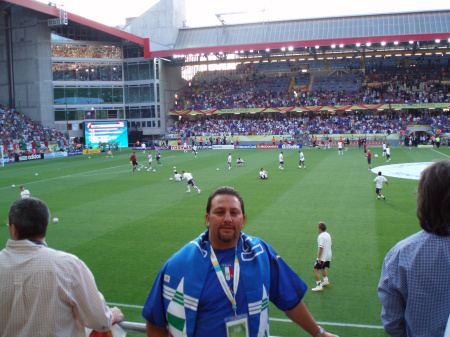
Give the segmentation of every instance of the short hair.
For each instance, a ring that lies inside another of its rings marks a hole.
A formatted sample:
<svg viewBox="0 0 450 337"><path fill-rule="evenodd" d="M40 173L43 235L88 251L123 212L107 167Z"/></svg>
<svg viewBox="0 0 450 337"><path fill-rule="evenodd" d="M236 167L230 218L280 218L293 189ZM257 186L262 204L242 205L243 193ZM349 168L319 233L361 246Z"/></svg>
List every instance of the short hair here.
<svg viewBox="0 0 450 337"><path fill-rule="evenodd" d="M320 230L325 232L327 228L326 224L323 222L319 222L318 225L318 227Z"/></svg>
<svg viewBox="0 0 450 337"><path fill-rule="evenodd" d="M379 170L378 175L381 176L382 174L381 170L380 172Z"/></svg>
<svg viewBox="0 0 450 337"><path fill-rule="evenodd" d="M35 198L26 198L24 199L20 199L16 201L11 205L8 216L9 224L15 226L18 232L18 240L41 238L45 237L50 218L50 213L48 208L44 202Z"/></svg>
<svg viewBox="0 0 450 337"><path fill-rule="evenodd" d="M245 214L244 203L244 202L241 196L237 190L231 187L226 186L222 186L213 191L209 197L207 202L206 213L210 214L211 207L212 201L217 195L230 195L234 196L239 200L241 208L242 213Z"/></svg>
<svg viewBox="0 0 450 337"><path fill-rule="evenodd" d="M426 231L442 236L449 236L450 202L450 160L444 160L435 163L428 167L422 172L417 191L417 215L421 227Z"/></svg>

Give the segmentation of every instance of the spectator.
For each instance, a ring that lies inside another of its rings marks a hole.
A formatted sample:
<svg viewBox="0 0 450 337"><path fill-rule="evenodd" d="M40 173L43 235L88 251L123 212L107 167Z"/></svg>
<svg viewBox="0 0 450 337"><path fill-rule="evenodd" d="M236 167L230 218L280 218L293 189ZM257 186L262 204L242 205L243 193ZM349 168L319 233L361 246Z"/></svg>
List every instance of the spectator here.
<svg viewBox="0 0 450 337"><path fill-rule="evenodd" d="M34 336L38 331L40 336L86 336L85 327L104 332L109 331L112 325L123 320L123 315L120 309L115 307L111 309L107 307L104 299L97 289L93 275L85 264L76 256L49 248L45 242L45 236L50 217L50 212L43 201L33 198L15 200L11 207L8 216L10 237L5 248L0 253L0 306L2 310L0 317L0 330L3 336Z"/></svg>

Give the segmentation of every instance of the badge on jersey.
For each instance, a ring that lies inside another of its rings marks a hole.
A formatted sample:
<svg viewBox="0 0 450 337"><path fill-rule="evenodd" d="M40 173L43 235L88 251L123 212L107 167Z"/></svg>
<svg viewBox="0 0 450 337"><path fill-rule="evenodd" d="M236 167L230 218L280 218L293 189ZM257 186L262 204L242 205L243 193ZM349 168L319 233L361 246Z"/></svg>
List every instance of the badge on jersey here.
<svg viewBox="0 0 450 337"><path fill-rule="evenodd" d="M227 333L227 337L249 337L248 319L248 315L247 314L243 314L235 317L235 316L225 319L226 329Z"/></svg>

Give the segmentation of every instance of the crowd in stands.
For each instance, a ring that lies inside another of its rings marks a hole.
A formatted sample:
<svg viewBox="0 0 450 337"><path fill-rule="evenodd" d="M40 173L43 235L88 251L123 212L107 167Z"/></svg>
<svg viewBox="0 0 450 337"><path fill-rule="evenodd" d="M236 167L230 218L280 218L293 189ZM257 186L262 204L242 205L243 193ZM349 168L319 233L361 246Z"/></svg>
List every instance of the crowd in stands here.
<svg viewBox="0 0 450 337"><path fill-rule="evenodd" d="M0 144L4 145L5 149L11 144L19 145L22 142L47 142L56 141L65 138L63 134L53 129L32 121L31 119L13 109L0 105Z"/></svg>
<svg viewBox="0 0 450 337"><path fill-rule="evenodd" d="M237 78L219 77L212 81L206 81L201 78L192 81L192 85L179 94L179 98L174 107L175 110L188 110L287 107L304 106L323 106L368 104L406 104L429 103L450 103L450 78L449 73L450 57L428 56L375 58L367 58L365 72L353 73L354 69L360 68L355 61L343 60L333 62L331 66L336 67L349 67L339 75L334 74L315 76L310 77L301 72L292 72L292 68L296 70L302 65L295 62L287 62L265 63L245 66L246 76Z"/></svg>
<svg viewBox="0 0 450 337"><path fill-rule="evenodd" d="M275 117L264 115L242 115L238 118L225 116L220 116L216 118L206 117L193 121L186 119L175 122L169 134L184 137L190 137L194 135L211 136L217 136L228 135L232 136L243 135L284 135L299 136L311 134L383 134L400 133L410 125L430 125L433 131L441 130L442 133L450 133L450 118L448 113L435 113L421 116L390 114L366 114L345 112L341 114L304 114L300 116L287 117L286 114L279 114Z"/></svg>
<svg viewBox="0 0 450 337"><path fill-rule="evenodd" d="M116 46L98 45L81 45L65 44L55 43L51 45L52 57L83 58L122 59L122 51L121 47Z"/></svg>

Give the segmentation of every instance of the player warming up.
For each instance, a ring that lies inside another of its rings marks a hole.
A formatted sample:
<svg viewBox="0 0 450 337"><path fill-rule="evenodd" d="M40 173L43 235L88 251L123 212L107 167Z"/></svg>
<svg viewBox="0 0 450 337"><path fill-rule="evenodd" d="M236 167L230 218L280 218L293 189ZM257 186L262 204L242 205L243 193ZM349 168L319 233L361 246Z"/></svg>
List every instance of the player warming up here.
<svg viewBox="0 0 450 337"><path fill-rule="evenodd" d="M261 167L261 172L260 170L259 175L260 179L268 179L268 172L266 171L262 168Z"/></svg>
<svg viewBox="0 0 450 337"><path fill-rule="evenodd" d="M130 158L130 162L132 163L133 167L133 171L135 171L138 165L138 164L135 153L134 151Z"/></svg>
<svg viewBox="0 0 450 337"><path fill-rule="evenodd" d="M387 186L389 186L387 179L383 176L381 170L380 172L379 170L378 175L373 181L376 185L376 194L378 195L377 199L381 199L381 198L385 200L386 199L384 195L381 194L381 190L383 186L383 183L386 183Z"/></svg>
<svg viewBox="0 0 450 337"><path fill-rule="evenodd" d="M322 291L324 286L329 286L328 276L325 268L329 268L331 260L332 254L331 248L332 242L330 234L326 231L327 227L324 222L319 222L318 227L319 236L318 237L318 248L317 259L314 266L313 270L316 281L316 287L311 290L315 292ZM319 272L321 270L323 277L323 283L321 279Z"/></svg>
<svg viewBox="0 0 450 337"><path fill-rule="evenodd" d="M282 151L279 155L279 162L280 164L279 169L284 170L283 166L284 164L284 160L283 153Z"/></svg>
<svg viewBox="0 0 450 337"><path fill-rule="evenodd" d="M303 165L304 170L305 168L306 170L305 161L305 160L303 152L300 149L299 154L299 164L298 168L301 169Z"/></svg>
<svg viewBox="0 0 450 337"><path fill-rule="evenodd" d="M187 181L187 191L185 192L189 193L191 192L190 187L190 185L198 191L199 194L201 191L195 184L193 180L193 176L192 174L187 172L183 170L182 173L182 179L188 180Z"/></svg>

